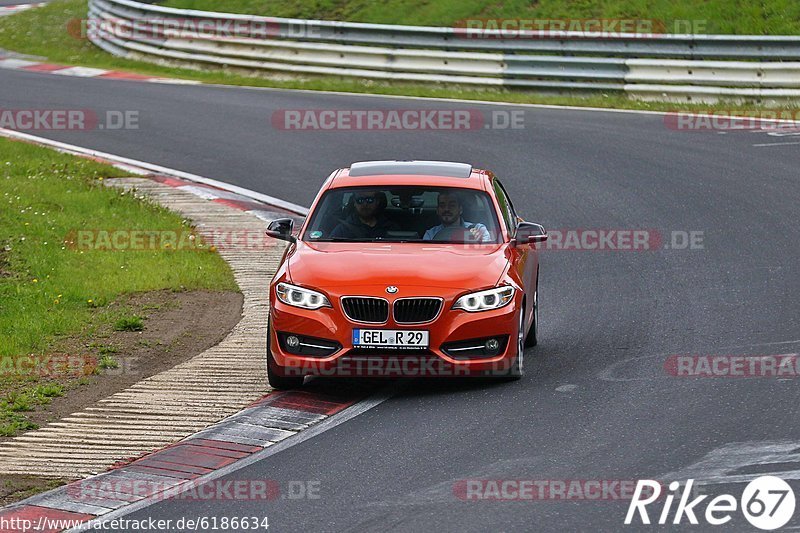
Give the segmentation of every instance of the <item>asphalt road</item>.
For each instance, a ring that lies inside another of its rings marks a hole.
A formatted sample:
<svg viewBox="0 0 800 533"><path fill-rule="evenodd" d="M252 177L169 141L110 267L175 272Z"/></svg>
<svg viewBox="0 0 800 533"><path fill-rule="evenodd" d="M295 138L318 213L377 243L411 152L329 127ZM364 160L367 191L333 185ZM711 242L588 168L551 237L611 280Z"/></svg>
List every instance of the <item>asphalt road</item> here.
<svg viewBox="0 0 800 533"><path fill-rule="evenodd" d="M452 486L467 479L604 480L695 478L723 483L737 473L776 472L786 478L800 478L796 453L777 466L761 465L775 442L800 450L798 381L790 379L675 378L663 369L670 354L723 354L768 355L797 352L800 341L800 279L798 145L784 144L794 138L755 133L682 132L669 129L659 115L526 108L523 129L458 132L290 132L272 128L271 115L280 109L522 109L510 107L208 87L189 87L66 78L30 73L0 71L0 108L79 108L138 111L140 129L123 131L33 132L39 135L208 176L307 206L329 171L357 160L390 158L460 160L497 171L523 216L553 229L656 229L670 242L670 232L703 232L703 249L660 249L652 251L542 251L540 345L526 352L528 376L512 384L421 380L405 383L394 397L344 424L230 475L229 479L269 479L319 482L320 499L260 501L165 501L134 513L127 518L267 515L276 531L511 531L618 531L628 506L621 501L461 501ZM740 514L724 529L749 530ZM737 498L743 485L725 484Z"/></svg>
<svg viewBox="0 0 800 533"><path fill-rule="evenodd" d="M26 4L39 3L43 0L0 0L0 6L10 6Z"/></svg>

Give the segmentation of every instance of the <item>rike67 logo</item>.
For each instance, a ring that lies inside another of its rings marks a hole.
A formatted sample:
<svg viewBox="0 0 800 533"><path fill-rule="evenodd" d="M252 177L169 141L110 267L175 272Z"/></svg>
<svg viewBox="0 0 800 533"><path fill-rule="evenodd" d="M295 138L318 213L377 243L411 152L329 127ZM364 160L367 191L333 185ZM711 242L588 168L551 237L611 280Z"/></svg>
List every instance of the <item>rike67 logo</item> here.
<svg viewBox="0 0 800 533"><path fill-rule="evenodd" d="M662 485L655 480L639 480L625 518L624 524L628 525L639 522L648 525L652 523L648 510L648 506L663 499L663 505L659 513L652 518L659 525L671 524L676 525L681 524L684 519L690 524L696 525L700 523L697 516L704 518L706 523L714 526L726 524L732 520L734 513L740 510L746 519L752 526L761 530L775 530L787 524L792 518L795 508L795 495L790 485L782 479L774 476L763 476L755 479L746 486L739 500L729 494L721 494L706 502L708 495L697 496L690 501L694 480L688 480L684 486L682 493L678 495L680 484L677 480L669 484L669 492L662 498ZM673 514L672 507L677 496L679 500ZM652 511L657 511L654 504Z"/></svg>

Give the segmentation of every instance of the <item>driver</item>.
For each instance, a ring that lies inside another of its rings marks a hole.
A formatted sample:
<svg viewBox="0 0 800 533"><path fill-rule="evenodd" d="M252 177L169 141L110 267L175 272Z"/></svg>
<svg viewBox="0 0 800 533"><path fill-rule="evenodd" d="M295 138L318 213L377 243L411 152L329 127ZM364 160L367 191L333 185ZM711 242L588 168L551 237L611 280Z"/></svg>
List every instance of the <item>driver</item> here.
<svg viewBox="0 0 800 533"><path fill-rule="evenodd" d="M463 210L458 193L447 191L439 193L437 211L441 224L428 229L423 236L423 240L436 240L436 236L444 230L448 233L451 233L453 229L466 229L473 240L480 242L491 242L491 236L486 226L480 223L473 223L463 220L462 216Z"/></svg>
<svg viewBox="0 0 800 533"><path fill-rule="evenodd" d="M383 192L372 190L360 190L355 193L353 198L355 209L345 220L340 220L339 224L332 230L331 238L358 239L372 239L386 236L388 231L394 231L398 229L398 225L384 216L383 211L386 206L386 198Z"/></svg>

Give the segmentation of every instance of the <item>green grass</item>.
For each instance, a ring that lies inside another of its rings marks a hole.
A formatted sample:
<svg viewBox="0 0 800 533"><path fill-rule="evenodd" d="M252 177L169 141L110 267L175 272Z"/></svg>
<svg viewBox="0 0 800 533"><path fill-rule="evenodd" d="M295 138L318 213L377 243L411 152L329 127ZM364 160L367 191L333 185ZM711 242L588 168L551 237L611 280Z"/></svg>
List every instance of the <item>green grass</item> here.
<svg viewBox="0 0 800 533"><path fill-rule="evenodd" d="M4 331L4 341L0 346L0 356L17 356L46 350L55 336L79 333L93 315L104 315L105 306L125 294L161 290L237 290L228 265L215 253L190 250L149 251L113 251L76 249L66 242L75 231L125 229L187 232L187 223L179 216L153 204L102 184L102 177L121 175L121 171L93 162L77 158L32 145L0 139L0 248L3 252L5 277L0 278L0 331Z"/></svg>
<svg viewBox="0 0 800 533"><path fill-rule="evenodd" d="M119 365L118 361L110 355L106 354L102 355L98 363L98 367L101 369L118 369Z"/></svg>
<svg viewBox="0 0 800 533"><path fill-rule="evenodd" d="M527 103L666 111L677 109L704 111L710 106L633 101L618 93L583 95L548 95L533 91L498 88L469 88L436 84L423 84L396 82L385 82L363 79L310 76L289 80L254 76L219 70L201 71L157 65L145 62L117 58L100 50L86 40L73 37L74 31L68 31L69 21L83 19L87 14L86 0L57 0L43 7L0 18L0 47L18 52L39 56L55 63L121 70L149 75L191 79L207 83L291 89L320 90L405 96L451 98L516 103ZM758 108L756 104L732 104L720 103L720 108L748 110ZM274 6L278 10L291 5L283 0L279 0ZM230 0L223 5L231 9L240 4L238 0ZM575 5L594 5L592 1L586 0ZM300 7L311 5L305 1L298 3ZM274 14L288 15L293 13L276 11ZM408 10L394 10L398 13L409 13ZM453 20L463 15L452 15ZM469 0L465 5L474 5ZM399 0L388 0L394 4Z"/></svg>
<svg viewBox="0 0 800 533"><path fill-rule="evenodd" d="M534 2L526 0L382 0L378 2L371 0L269 0L166 0L163 5L172 7L284 17L396 24L451 26L464 19L487 18L572 19L604 18L609 19L643 19L664 21L669 33L675 26L674 21L704 21L707 33L744 34L797 34L800 29L800 3L795 0L686 0L541 0Z"/></svg>
<svg viewBox="0 0 800 533"><path fill-rule="evenodd" d="M41 147L0 138L0 333L0 436L32 427L21 414L48 402L51 397L61 394L61 385L52 382L51 372L30 372L19 362L28 357L44 358L62 338L90 339L94 333L122 324L128 331L142 326L141 319L132 315L126 305L113 305L133 293L164 290L237 290L231 271L218 254L203 250L111 251L74 248L68 242L75 231L83 229L132 229L186 232L188 223L179 216L129 193L102 185L104 178L122 175L121 171L105 165L63 154ZM107 368L116 362L107 355ZM114 353L115 347L108 347L105 353Z"/></svg>
<svg viewBox="0 0 800 533"><path fill-rule="evenodd" d="M2 401L0 401L0 436L7 437L13 436L19 432L34 429L38 429L39 426L29 421L25 416L5 408Z"/></svg>
<svg viewBox="0 0 800 533"><path fill-rule="evenodd" d="M12 489L11 493L7 496L7 502L14 501L21 501L29 497L42 492L56 488L65 484L68 480L43 478L34 476L26 476L20 480L16 475L15 478L10 480L6 480L4 484L6 489ZM18 487L25 487L29 480L33 480L37 482L35 486L26 488L15 488Z"/></svg>
<svg viewBox="0 0 800 533"><path fill-rule="evenodd" d="M114 325L114 331L142 331L144 328L144 323L142 318L138 316L131 316L129 317L123 317L117 320Z"/></svg>
<svg viewBox="0 0 800 533"><path fill-rule="evenodd" d="M11 391L6 393L4 398L0 398L0 436L12 436L18 432L30 429L37 429L37 425L32 423L21 413L33 411L36 406L47 405L53 397L57 397L63 395L63 388L55 384L28 386L20 391Z"/></svg>
<svg viewBox="0 0 800 533"><path fill-rule="evenodd" d="M94 343L89 346L92 347L97 348L98 352L101 356L110 355L114 354L119 353L119 349L113 345L106 345Z"/></svg>

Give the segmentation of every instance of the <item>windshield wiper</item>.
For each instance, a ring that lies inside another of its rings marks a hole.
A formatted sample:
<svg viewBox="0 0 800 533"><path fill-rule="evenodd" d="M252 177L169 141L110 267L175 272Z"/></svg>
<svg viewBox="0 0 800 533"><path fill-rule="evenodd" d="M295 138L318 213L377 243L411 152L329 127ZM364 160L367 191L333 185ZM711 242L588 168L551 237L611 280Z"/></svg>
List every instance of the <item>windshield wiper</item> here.
<svg viewBox="0 0 800 533"><path fill-rule="evenodd" d="M414 240L391 239L383 237L377 237L368 240L360 239L355 239L340 237L332 237L324 239L319 239L307 240L306 242L310 243L333 242L341 242L364 243L387 242L394 243L423 242L420 239Z"/></svg>
<svg viewBox="0 0 800 533"><path fill-rule="evenodd" d="M305 241L310 243L329 242L372 242L370 241L365 241L351 238L339 237L331 237L323 239L316 239Z"/></svg>
<svg viewBox="0 0 800 533"><path fill-rule="evenodd" d="M422 239L402 239L394 238L380 237L376 237L373 242L377 241L384 242L399 243L418 242Z"/></svg>

